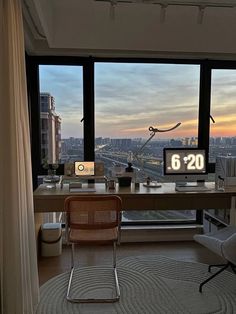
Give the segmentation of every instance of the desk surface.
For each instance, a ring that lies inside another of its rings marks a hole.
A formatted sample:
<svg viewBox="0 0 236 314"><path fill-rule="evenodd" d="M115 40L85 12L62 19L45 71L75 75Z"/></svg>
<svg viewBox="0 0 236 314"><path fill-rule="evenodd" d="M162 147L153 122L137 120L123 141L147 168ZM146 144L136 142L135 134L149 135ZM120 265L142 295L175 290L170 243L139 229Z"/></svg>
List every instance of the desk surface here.
<svg viewBox="0 0 236 314"><path fill-rule="evenodd" d="M92 185L96 191L87 193L69 193L69 184L65 184L62 189L58 185L56 188L48 189L45 185L41 185L34 191L34 206L35 212L57 212L63 211L64 205L64 201L67 196L78 195L89 195L94 194L98 195L111 194L119 195L122 199L123 207L124 210L172 210L195 209L222 208L231 208L231 200L232 196L236 196L236 189L228 189L224 192L220 191L216 191L214 183L209 183L205 184L209 187L209 191L193 192L179 192L175 191L175 183L163 183L161 187L157 188L144 187L141 183L139 188L135 189L134 184L129 187L124 187L120 188L117 184L115 190L107 190L104 183L97 183ZM82 186L86 187L89 185L85 184Z"/></svg>

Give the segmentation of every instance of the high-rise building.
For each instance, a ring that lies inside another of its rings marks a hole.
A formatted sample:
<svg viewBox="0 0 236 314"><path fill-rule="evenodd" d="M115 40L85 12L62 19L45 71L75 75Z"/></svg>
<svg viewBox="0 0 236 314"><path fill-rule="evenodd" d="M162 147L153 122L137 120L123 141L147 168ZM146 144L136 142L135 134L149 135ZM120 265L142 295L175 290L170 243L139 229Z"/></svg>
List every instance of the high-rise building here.
<svg viewBox="0 0 236 314"><path fill-rule="evenodd" d="M60 161L61 147L61 120L60 116L56 114L55 109L55 100L53 96L49 93L40 93L40 111L41 133L41 158L46 160L50 163L57 163Z"/></svg>

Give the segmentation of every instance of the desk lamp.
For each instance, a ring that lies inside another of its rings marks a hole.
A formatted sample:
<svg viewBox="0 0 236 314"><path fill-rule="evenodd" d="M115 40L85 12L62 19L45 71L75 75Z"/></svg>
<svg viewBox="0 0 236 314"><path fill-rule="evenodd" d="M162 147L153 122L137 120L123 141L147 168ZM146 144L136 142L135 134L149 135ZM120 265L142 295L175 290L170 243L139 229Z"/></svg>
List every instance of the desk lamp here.
<svg viewBox="0 0 236 314"><path fill-rule="evenodd" d="M177 123L176 125L168 129L161 129L155 128L151 126L150 127L149 126L150 136L142 146L134 153L132 158L133 160L135 159L137 160L139 165L141 165L141 167L140 167L143 173L145 173L144 169L143 168L143 162L140 160L139 155L143 150L144 148L151 140L156 134L156 133L161 132L159 133L167 132L171 131L175 129L181 125L181 123ZM158 183L159 184L152 185L158 187L162 185ZM149 183L150 179L148 180L147 181L147 185L151 184ZM129 161L130 163L130 160Z"/></svg>

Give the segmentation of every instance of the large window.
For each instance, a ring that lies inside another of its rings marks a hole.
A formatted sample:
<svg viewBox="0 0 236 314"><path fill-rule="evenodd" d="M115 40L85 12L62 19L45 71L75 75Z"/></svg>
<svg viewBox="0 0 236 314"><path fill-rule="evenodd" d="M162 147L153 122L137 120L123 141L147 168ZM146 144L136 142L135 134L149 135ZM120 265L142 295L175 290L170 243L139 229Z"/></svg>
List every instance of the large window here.
<svg viewBox="0 0 236 314"><path fill-rule="evenodd" d="M209 161L214 163L218 154L236 154L235 148L236 138L234 131L236 120L234 113L234 103L236 75L236 64L232 62L225 62L197 60L170 60L126 59L59 57L28 57L28 81L30 96L30 105L32 133L32 157L34 189L37 185L37 176L42 173L42 161L46 159L50 163L65 163L80 159L89 161L94 160L104 162L108 177L112 176L112 170L116 164L126 168L128 160L132 162L138 173L138 181L144 180L148 176L157 181L163 181L162 168L163 147L196 147L209 149ZM124 220L157 222L168 221L178 222L185 221L196 221L196 211L181 212L174 210L167 212L133 212L131 218L128 212L124 214ZM169 128L180 122L182 124L176 129L167 133L157 133L140 152L140 150L150 136L149 126L163 130ZM216 123L208 122L210 113ZM65 170L61 166L60 175ZM38 91L38 73L40 86Z"/></svg>
<svg viewBox="0 0 236 314"><path fill-rule="evenodd" d="M211 123L210 132L210 136L209 157L211 162L215 162L216 156L221 155L236 155L236 109L235 105L236 99L236 70L230 69L213 69L212 72L211 101L211 114L215 121L215 123Z"/></svg>
<svg viewBox="0 0 236 314"><path fill-rule="evenodd" d="M151 126L166 129L174 125L178 122L181 122L181 126L173 131L166 133L158 133L149 143L141 153L140 159L144 159L145 167L147 173L158 180L162 179L162 172L161 167L156 167L162 163L163 146L198 146L198 117L199 95L200 66L196 65L160 64L96 63L95 68L95 107L96 145L95 150L97 159L101 159L105 162L107 171L114 163L127 163L127 159L130 158L130 153L136 153L142 145L149 137L150 133L148 129Z"/></svg>
<svg viewBox="0 0 236 314"><path fill-rule="evenodd" d="M50 163L60 163L71 162L75 160L83 160L84 156L83 137L83 125L81 121L83 117L83 87L82 66L70 66L48 65L39 65L40 91L40 96L41 146L41 161Z"/></svg>
<svg viewBox="0 0 236 314"><path fill-rule="evenodd" d="M108 178L115 172L111 170L116 166L127 167L127 161L131 160L138 174L143 176L137 180L143 181L148 176L154 180L163 181L162 171L163 153L163 148L167 146L177 147L186 146L193 147L198 145L198 121L200 69L200 65L178 64L155 64L133 63L95 63L95 131L96 136L95 143L95 159L104 162ZM123 220L141 220L172 221L195 220L195 211L179 212L181 211L161 212L148 211L144 212L125 212ZM182 125L173 131L165 133L158 133L139 154L140 149L150 135L149 126L161 129L168 129L180 121Z"/></svg>

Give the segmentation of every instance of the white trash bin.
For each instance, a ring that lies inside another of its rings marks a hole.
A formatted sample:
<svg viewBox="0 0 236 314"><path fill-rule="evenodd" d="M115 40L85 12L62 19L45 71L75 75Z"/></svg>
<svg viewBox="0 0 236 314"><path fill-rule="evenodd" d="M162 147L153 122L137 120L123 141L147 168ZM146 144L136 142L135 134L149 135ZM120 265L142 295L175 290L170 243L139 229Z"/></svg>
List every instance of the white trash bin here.
<svg viewBox="0 0 236 314"><path fill-rule="evenodd" d="M42 225L41 226L41 255L45 257L56 256L57 256L61 255L62 251L62 232L61 223L46 223Z"/></svg>

